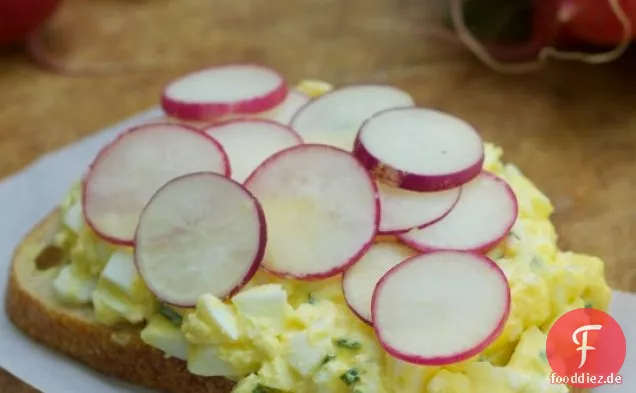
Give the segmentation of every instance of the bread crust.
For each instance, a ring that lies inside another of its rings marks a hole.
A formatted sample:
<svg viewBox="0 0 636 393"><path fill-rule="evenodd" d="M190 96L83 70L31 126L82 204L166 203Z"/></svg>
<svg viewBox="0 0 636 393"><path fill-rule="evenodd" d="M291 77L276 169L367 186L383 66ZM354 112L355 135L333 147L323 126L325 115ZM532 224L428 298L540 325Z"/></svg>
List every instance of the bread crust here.
<svg viewBox="0 0 636 393"><path fill-rule="evenodd" d="M43 344L77 360L106 375L120 379L130 383L169 393L230 393L234 383L224 378L209 378L196 376L188 372L184 361L173 358L166 358L162 352L143 343L139 336L140 328L132 326L109 327L93 322L90 307L70 308L55 301L52 290L52 282L56 272L55 267L44 273L36 269L35 260L40 251L47 246L60 225L59 212L54 211L42 221L24 238L14 254L6 298L6 312L10 320L27 335ZM570 393L588 393L588 389L570 388Z"/></svg>
<svg viewBox="0 0 636 393"><path fill-rule="evenodd" d="M196 376L188 372L184 361L174 358L166 358L162 352L143 343L139 336L140 328L132 326L122 326L113 328L98 324L91 319L93 313L88 307L75 309L60 304L52 296L52 281L55 276L55 271L47 272L38 271L35 266L35 258L42 248L46 246L59 226L59 214L56 210L38 224L22 241L14 254L6 296L6 312L12 323L29 336L45 345L77 360L104 374L138 385L170 393L227 393L231 391L233 383L227 379L218 377L210 378Z"/></svg>

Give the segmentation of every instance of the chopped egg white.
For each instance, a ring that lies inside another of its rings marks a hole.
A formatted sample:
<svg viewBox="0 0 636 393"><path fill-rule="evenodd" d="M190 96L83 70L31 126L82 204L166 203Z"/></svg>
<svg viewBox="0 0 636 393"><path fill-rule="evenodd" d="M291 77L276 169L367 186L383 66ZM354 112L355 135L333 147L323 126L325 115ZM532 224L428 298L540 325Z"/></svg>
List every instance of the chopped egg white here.
<svg viewBox="0 0 636 393"><path fill-rule="evenodd" d="M116 251L111 256L101 274L102 279L107 280L128 296L133 296L137 282L140 279L135 266L132 254L124 251Z"/></svg>
<svg viewBox="0 0 636 393"><path fill-rule="evenodd" d="M63 217L63 223L76 234L79 234L82 229L84 225L84 219L83 215L81 202L77 201L70 207Z"/></svg>
<svg viewBox="0 0 636 393"><path fill-rule="evenodd" d="M68 264L62 267L58 275L53 282L54 290L60 299L69 303L76 304L85 304L90 303L93 292L97 285L97 279L86 273L80 271L73 265Z"/></svg>
<svg viewBox="0 0 636 393"><path fill-rule="evenodd" d="M197 315L200 319L220 332L230 340L233 341L238 340L240 334L236 315L233 309L214 296L208 294L201 297L198 302L197 309Z"/></svg>
<svg viewBox="0 0 636 393"><path fill-rule="evenodd" d="M322 362L328 354L324 347L313 345L310 341L307 332L298 332L292 334L288 343L288 352L286 358L287 361L293 369L304 377L310 375Z"/></svg>
<svg viewBox="0 0 636 393"><path fill-rule="evenodd" d="M267 284L248 289L233 296L232 301L239 315L252 321L261 322L277 332L280 332L284 324L286 317L286 312L288 304L287 299L287 293L280 285L274 284Z"/></svg>
<svg viewBox="0 0 636 393"><path fill-rule="evenodd" d="M189 344L185 337L176 325L160 314L155 314L148 322L146 326L140 333L142 339L145 343L162 351L168 356L174 357L179 359L186 360L188 353L188 348Z"/></svg>
<svg viewBox="0 0 636 393"><path fill-rule="evenodd" d="M235 372L231 365L219 357L219 351L218 347L211 345L201 346L203 345L195 345L190 348L187 358L187 367L190 372L196 375L211 377L216 376L234 376Z"/></svg>

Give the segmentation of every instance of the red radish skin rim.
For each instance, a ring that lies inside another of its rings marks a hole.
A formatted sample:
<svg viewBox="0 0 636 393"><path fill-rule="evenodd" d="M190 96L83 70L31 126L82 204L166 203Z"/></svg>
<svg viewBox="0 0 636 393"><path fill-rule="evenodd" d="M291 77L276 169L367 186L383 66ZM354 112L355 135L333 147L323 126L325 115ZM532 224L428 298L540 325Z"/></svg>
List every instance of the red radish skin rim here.
<svg viewBox="0 0 636 393"><path fill-rule="evenodd" d="M223 126L246 122L251 123L259 123L271 125L285 130L296 139L299 145L303 145L304 141L300 135L288 125L277 122L271 119L263 118L257 118L244 117L240 118L234 118L221 121L217 123L213 123L201 129L202 132L211 137L215 138L207 133L217 127L223 127ZM247 182L255 170L257 170L265 162L263 162L258 166L254 170L242 184L247 184ZM228 165L230 165L230 158L224 150L225 156L228 160ZM218 144L222 146L222 144L215 140ZM211 133L214 134L213 130Z"/></svg>
<svg viewBox="0 0 636 393"><path fill-rule="evenodd" d="M380 201L377 186L368 172L360 164L360 169L368 176L369 183L374 195L374 211L375 213L373 223L375 230L371 235L370 238L357 253L350 257L346 263L338 266L326 272L313 274L301 275L297 275L275 271L267 268L266 266L261 266L262 269L279 278L291 278L304 281L315 281L330 278L341 273L359 261L374 243L380 223ZM249 175L244 184L247 189L250 183L260 170L266 166L270 162L277 159L281 155L292 149L303 149L308 147L317 146L345 153L350 156L351 154L345 150L333 146L318 144L301 144L284 149L274 154L267 159Z"/></svg>
<svg viewBox="0 0 636 393"><path fill-rule="evenodd" d="M462 191L461 186L459 186L460 190L459 189L458 195L456 199L450 208L441 216L431 221L415 227L407 229L401 230L390 230L384 231L378 230L378 235L392 235L399 236L400 234L404 234L409 232L412 230L422 229L434 224L438 222L447 216L453 209L458 202L461 197ZM410 244L409 247L414 248ZM403 243L407 246L406 242Z"/></svg>
<svg viewBox="0 0 636 393"><path fill-rule="evenodd" d="M348 308L362 323L371 327L373 327L373 322L364 317L358 312L347 302L346 301L346 295L344 282L345 280L345 276L348 270L345 270L341 282L341 290L343 294L345 297L345 304L346 302Z"/></svg>
<svg viewBox="0 0 636 393"><path fill-rule="evenodd" d="M368 319L363 316L350 305L346 300L346 296L347 290L346 292L345 286L346 276L351 271L347 268L343 273L342 279L340 284L342 292L345 297L345 302L351 311L360 321L369 326L373 328L373 321ZM365 252L366 253L373 244L380 243L390 243L387 241L380 241L378 242L374 242L369 246ZM413 255L412 257L408 257L405 261L413 257L420 256L419 255ZM396 266L404 262L402 261L396 265ZM356 264L355 263L349 266L350 267ZM363 254L359 259L365 255ZM393 269L392 267L389 271ZM385 275L389 272L387 271Z"/></svg>
<svg viewBox="0 0 636 393"><path fill-rule="evenodd" d="M186 124L178 124L167 122L154 122L150 123L146 123L131 127L117 136L116 138L101 149L98 153L95 158L89 166L87 173L81 181L81 202L84 219L89 227L101 238L112 244L126 246L134 246L134 239L124 239L102 233L98 228L84 212L87 211L86 206L87 184L94 166L111 147L116 144L129 133L148 127L163 126L178 126L186 130L202 135L213 143L220 152L225 170L223 175L229 178L231 171L229 158L220 143L208 135L203 133L198 129Z"/></svg>
<svg viewBox="0 0 636 393"><path fill-rule="evenodd" d="M424 253L439 251L447 251L487 253L497 246L502 241L502 236L484 244L477 248L468 250L458 250L443 248L429 246L421 244L416 241L405 238L404 235L409 232L405 232L397 235L399 241L407 246ZM514 225L518 217L519 211L518 201L515 193L507 182L501 178L487 171L483 171L480 175L493 178L504 186L506 192L513 201L513 213L510 222L506 225L506 229L502 232L504 237L508 233ZM447 213L448 215L452 209ZM419 229L427 228L425 227Z"/></svg>
<svg viewBox="0 0 636 393"><path fill-rule="evenodd" d="M271 116L273 118L265 117L265 119L271 120L291 127L291 123L298 112L305 107L308 103L314 99L309 95L301 91L296 88L290 87L288 89L288 93L284 100L280 103L278 107L272 109L277 111ZM286 99L292 95L297 95L298 97L302 97L302 99L306 100L304 103L297 107L295 111L289 116L286 122L280 120L278 110L283 108L286 102ZM278 118L279 120L273 120ZM314 97L319 98L320 96ZM327 94L323 93L322 95Z"/></svg>
<svg viewBox="0 0 636 393"><path fill-rule="evenodd" d="M363 323L369 326L373 326L373 323L365 317L363 316L350 305L346 300L346 293L347 293L345 284L347 275L351 271L347 268L343 273L340 281L340 285L342 293L345 298L345 303L350 311ZM369 246L365 252L365 253L369 250L371 245L377 243L375 242ZM361 258L365 255L363 254L360 258ZM350 267L356 264L352 264Z"/></svg>
<svg viewBox="0 0 636 393"><path fill-rule="evenodd" d="M361 125L354 143L353 154L366 168L372 168L371 171L376 178L386 184L395 187L418 192L428 192L441 191L460 186L466 183L479 175L482 170L485 157L483 145L481 159L470 166L461 171L455 172L451 175L446 174L440 175L435 175L415 174L403 171L392 167L384 163L368 150L361 141L361 134L365 127L378 116L382 115L386 112L391 112L401 110L410 110L414 108L413 106L408 107L391 108L378 112L369 118ZM426 183L428 187L422 187L422 183Z"/></svg>
<svg viewBox="0 0 636 393"><path fill-rule="evenodd" d="M385 87L392 88L396 90L400 90L407 94L407 92L402 90L395 86L389 84L375 83L353 83L349 84L345 84L331 90L323 94L313 98L310 97L310 100L298 109L291 119L289 123L291 127L295 129L295 124L294 124L303 111L307 109L313 103L324 98L328 98L331 94L337 93L344 89L354 88L361 87ZM416 107L414 105L409 108Z"/></svg>
<svg viewBox="0 0 636 393"><path fill-rule="evenodd" d="M382 347L392 356L407 362L419 365L430 366L439 366L449 364L458 363L477 355L482 352L500 336L510 315L511 303L511 292L508 280L502 269L492 260L484 255L472 252L460 251L445 251L443 252L462 253L468 253L480 259L496 272L504 283L506 288L504 313L492 333L485 338L479 345L467 351L450 356L432 357L426 357L415 355L406 355L386 343L382 337L381 330L374 325L374 330ZM374 320L377 312L377 305L379 289L392 274L404 264L413 263L422 255L420 254L409 258L393 267L379 280L374 291L372 299L372 314Z"/></svg>
<svg viewBox="0 0 636 393"><path fill-rule="evenodd" d="M142 212L142 214L156 197L159 191L173 182L191 176L196 176L204 174L223 178L233 183L241 189L250 200L254 206L259 224L259 231L258 235L260 240L258 248L254 256L252 264L242 281L229 291L225 298L231 297L242 289L254 276L259 269L264 256L267 239L267 230L264 212L260 203L244 186L230 178L214 172L194 172L177 177L171 180L158 189L148 203ZM169 305L186 308L195 306L196 304L173 302L158 295L156 289L143 278L143 269L140 268L136 248L134 248L133 255L136 269L147 286L150 291L156 296L158 300ZM139 230L139 225L135 233L135 239L137 238Z"/></svg>
<svg viewBox="0 0 636 393"><path fill-rule="evenodd" d="M213 123L207 125L200 130L204 133L209 136L207 133L208 131L217 127L220 127L237 123L262 123L272 125L287 130L300 144L304 144L304 141L300 134L288 125L275 121L271 119L263 118L240 117L236 118L228 119ZM217 141L217 143L221 143Z"/></svg>
<svg viewBox="0 0 636 393"><path fill-rule="evenodd" d="M314 281L331 278L332 277L342 273L359 261L374 243L373 240L366 242L362 248L350 258L347 263L337 267L327 272L316 274L302 275L304 276L297 276L289 274L279 274L270 270L265 267L262 267L270 273L278 277L283 278L294 278L299 280L308 281Z"/></svg>
<svg viewBox="0 0 636 393"><path fill-rule="evenodd" d="M235 114L255 114L266 111L282 103L285 99L288 93L288 87L284 79L280 73L270 68L256 64L246 63L244 64L229 64L200 69L189 73L168 83L164 89L161 96L161 106L164 112L170 116L183 120L190 121L209 121L215 118ZM280 80L279 86L274 90L264 95L241 100L234 102L214 102L200 103L190 102L186 104L178 100L174 100L167 95L168 88L175 82L190 75L207 70L225 68L231 68L234 67L252 67L266 70L277 76ZM262 101L270 101L274 103L271 107L263 107Z"/></svg>

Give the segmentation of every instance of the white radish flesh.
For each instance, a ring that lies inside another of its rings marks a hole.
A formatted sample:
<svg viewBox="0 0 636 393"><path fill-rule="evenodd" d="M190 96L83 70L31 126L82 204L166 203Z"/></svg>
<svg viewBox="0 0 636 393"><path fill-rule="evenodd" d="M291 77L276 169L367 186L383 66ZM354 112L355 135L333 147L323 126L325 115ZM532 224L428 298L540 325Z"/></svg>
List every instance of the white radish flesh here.
<svg viewBox="0 0 636 393"><path fill-rule="evenodd" d="M274 274L308 280L330 277L338 274L359 259L372 243L379 223L379 204L376 186L365 169L347 152L330 146L307 144L286 149L268 158L245 182L246 186L260 201L265 212L269 235L263 267Z"/></svg>
<svg viewBox="0 0 636 393"><path fill-rule="evenodd" d="M140 274L150 290L161 300L170 304L185 307L194 306L202 294L211 294L220 298L226 297L239 289L255 274L263 257L267 235L264 215L259 203L248 191L235 181L210 172L200 172L175 178L157 191L141 214L135 240L135 260Z"/></svg>
<svg viewBox="0 0 636 393"><path fill-rule="evenodd" d="M311 101L305 106L299 110L292 120L291 125L303 138L308 143L323 143L324 133L331 133L338 134L343 141L341 146L347 150L351 150L357 133L364 121L374 114L389 108L408 106L414 106L414 101L409 94L395 87L387 85L350 85L329 92Z"/></svg>
<svg viewBox="0 0 636 393"><path fill-rule="evenodd" d="M464 121L451 115L433 110L413 107L392 109L376 114L365 122L357 136L353 152L360 162L371 171L378 180L393 186L414 191L437 191L457 187L467 182L479 174L483 166L484 154L483 141L474 128Z"/></svg>
<svg viewBox="0 0 636 393"><path fill-rule="evenodd" d="M366 323L371 323L372 319L371 310L371 302L374 289L378 282L384 274L399 263L416 254L415 251L403 245L395 243L375 243L358 262L347 269L343 275L342 282L344 295L347 303L354 313Z"/></svg>
<svg viewBox="0 0 636 393"><path fill-rule="evenodd" d="M234 120L214 125L205 129L204 132L215 139L221 144L229 158L232 174L232 178L241 183L267 158L279 151L302 143L300 136L288 127L272 121L255 119L253 120Z"/></svg>
<svg viewBox="0 0 636 393"><path fill-rule="evenodd" d="M421 228L434 223L443 218L451 210L458 200L461 194L461 187L452 188L452 189L434 192L416 192L389 186L378 181L378 187L381 204L381 218L379 232L385 234L396 234L403 233L415 228Z"/></svg>
<svg viewBox="0 0 636 393"><path fill-rule="evenodd" d="M344 133L325 132L319 133L318 132L311 135L312 144L321 144L339 148L348 152L352 151L353 144L352 143L351 136Z"/></svg>
<svg viewBox="0 0 636 393"><path fill-rule="evenodd" d="M275 121L286 125L290 124L293 117L300 109L310 101L310 97L296 90L289 90L287 97L280 106L271 111L268 117Z"/></svg>
<svg viewBox="0 0 636 393"><path fill-rule="evenodd" d="M237 64L209 68L185 75L167 85L162 95L162 108L168 115L185 120L211 121L225 116L254 114L267 111L279 105L285 100L288 88L283 78L275 71L259 65L243 64Z"/></svg>
<svg viewBox="0 0 636 393"><path fill-rule="evenodd" d="M372 306L373 323L378 339L387 352L396 358L415 364L437 366L460 362L480 353L499 336L510 313L510 289L504 273L492 260L480 254L454 251L439 251L413 257L397 265L384 275L377 285L373 295Z"/></svg>
<svg viewBox="0 0 636 393"><path fill-rule="evenodd" d="M91 165L83 186L82 201L84 214L89 225L102 237L114 243L131 245L141 212L154 193L169 180L188 173L207 171L228 175L230 171L227 156L218 142L195 129L182 125L157 123L138 126L122 134L102 150Z"/></svg>
<svg viewBox="0 0 636 393"><path fill-rule="evenodd" d="M459 250L487 252L498 244L510 230L517 218L518 212L518 205L516 196L510 186L502 179L487 172L482 172L479 176L463 186L461 195L455 206L444 218L433 224L421 229L414 230L398 235L401 240L411 247L424 252L435 250Z"/></svg>

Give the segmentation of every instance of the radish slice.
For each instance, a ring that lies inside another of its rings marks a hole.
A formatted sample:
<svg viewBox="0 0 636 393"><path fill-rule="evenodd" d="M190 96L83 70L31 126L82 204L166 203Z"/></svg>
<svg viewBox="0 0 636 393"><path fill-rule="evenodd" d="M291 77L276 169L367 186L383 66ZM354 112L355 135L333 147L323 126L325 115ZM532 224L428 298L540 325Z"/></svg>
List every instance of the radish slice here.
<svg viewBox="0 0 636 393"><path fill-rule="evenodd" d="M201 172L189 174L173 179L157 191L141 214L135 238L135 261L141 277L153 293L164 302L183 307L193 307L201 295L208 294L223 298L240 289L256 272L264 254L266 235L265 219L259 203L244 187L232 180L211 172Z"/></svg>
<svg viewBox="0 0 636 393"><path fill-rule="evenodd" d="M289 125L294 115L304 106L310 101L310 97L296 90L289 90L288 94L284 102L277 108L273 110L271 116L272 120L276 121L282 124Z"/></svg>
<svg viewBox="0 0 636 393"><path fill-rule="evenodd" d="M287 95L288 87L281 75L275 71L259 65L241 64L214 67L198 71L184 76L172 82L165 87L161 101L164 111L171 116L185 120L213 120L223 116L242 114L251 114L263 112L273 108L282 103Z"/></svg>
<svg viewBox="0 0 636 393"><path fill-rule="evenodd" d="M378 339L387 352L396 358L415 364L436 366L460 362L480 353L500 335L510 311L510 290L505 274L492 260L480 254L452 251L441 251L415 256L397 265L382 277L373 293L372 306L373 323Z"/></svg>
<svg viewBox="0 0 636 393"><path fill-rule="evenodd" d="M460 119L445 113L423 108L397 108L378 113L365 122L356 139L353 152L363 165L373 172L374 176L386 184L414 191L437 191L457 187L467 182L479 174L482 168L484 159L484 145L481 138L472 126Z"/></svg>
<svg viewBox="0 0 636 393"><path fill-rule="evenodd" d="M241 183L268 157L279 151L302 143L300 136L290 128L273 121L255 119L251 120L234 120L214 125L205 129L205 133L217 140L223 147L229 158L232 171L232 178Z"/></svg>
<svg viewBox="0 0 636 393"><path fill-rule="evenodd" d="M245 182L246 186L261 202L267 221L269 236L263 267L276 275L308 280L325 278L337 275L359 259L372 243L379 224L379 203L376 186L367 171L347 152L330 146L306 144L286 149L268 158Z"/></svg>
<svg viewBox="0 0 636 393"><path fill-rule="evenodd" d="M184 125L155 123L138 126L122 134L101 150L92 164L83 185L83 211L89 225L102 237L114 243L131 245L141 212L154 193L169 180L188 173L207 171L229 175L230 169L227 156L218 142L195 129Z"/></svg>
<svg viewBox="0 0 636 393"><path fill-rule="evenodd" d="M443 218L453 207L459 199L461 192L461 187L435 192L415 192L389 186L382 183L378 182L378 187L381 204L381 218L379 232L385 234L396 234L403 233L415 228L421 228L434 223Z"/></svg>
<svg viewBox="0 0 636 393"><path fill-rule="evenodd" d="M455 206L443 219L425 228L398 235L401 240L411 247L424 252L435 250L466 250L487 252L499 243L510 230L517 218L518 210L517 199L512 189L504 180L486 172L482 172L478 177L463 186L461 195Z"/></svg>
<svg viewBox="0 0 636 393"><path fill-rule="evenodd" d="M415 105L412 97L407 93L395 87L387 85L352 85L340 88L327 93L311 101L305 106L299 110L292 120L291 125L303 138L308 143L323 143L324 133L328 132L342 135L344 140L343 145L346 150L351 150L356 135L363 122L374 114L389 108Z"/></svg>
<svg viewBox="0 0 636 393"><path fill-rule="evenodd" d="M349 306L356 315L366 323L371 323L372 319L371 310L371 302L374 289L377 283L386 272L399 263L417 254L414 250L396 243L375 243L358 262L345 271L342 280L343 290L346 301Z"/></svg>
<svg viewBox="0 0 636 393"><path fill-rule="evenodd" d="M311 135L312 144L322 144L334 147L351 152L352 148L352 144L351 137L345 133L323 132L321 133L317 132Z"/></svg>

